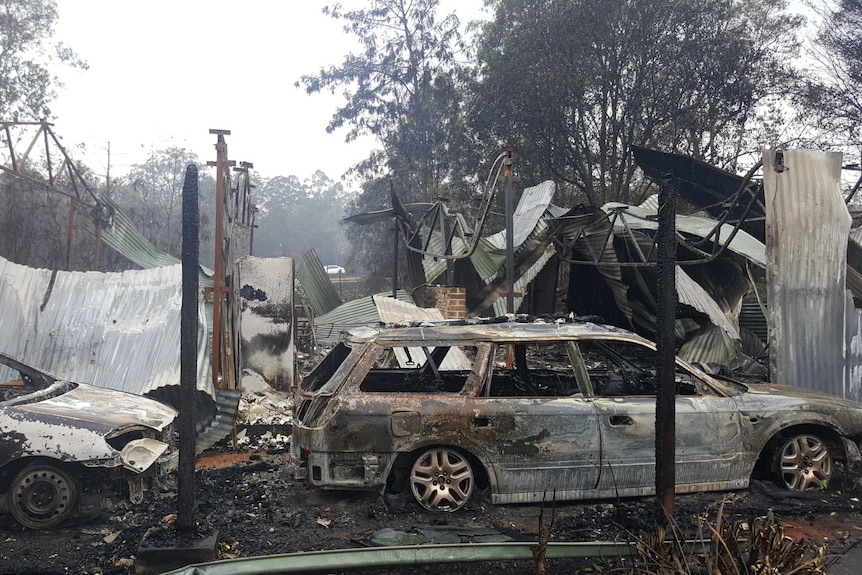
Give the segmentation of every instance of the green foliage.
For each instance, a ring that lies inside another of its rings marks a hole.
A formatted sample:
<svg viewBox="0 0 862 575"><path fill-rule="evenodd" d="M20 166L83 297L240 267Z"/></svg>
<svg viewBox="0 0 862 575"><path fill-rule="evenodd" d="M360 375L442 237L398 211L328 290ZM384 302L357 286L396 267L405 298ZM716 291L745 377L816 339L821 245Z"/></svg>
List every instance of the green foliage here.
<svg viewBox="0 0 862 575"><path fill-rule="evenodd" d="M41 119L50 117L49 102L55 95L56 78L49 72L47 65L52 62L62 62L75 67L86 68L87 64L70 49L62 44L51 41L54 25L57 19L55 0L0 0L0 120Z"/></svg>
<svg viewBox="0 0 862 575"><path fill-rule="evenodd" d="M756 105L779 87L788 74L785 61L796 49L793 32L799 20L783 13L784 0L658 0L651 2L622 0L492 0L495 17L483 30L478 45L480 72L471 114L475 129L491 143L509 142L522 147L518 170L532 182L548 178L567 183L590 204L599 205L608 200L638 200L630 192L637 174L627 149L630 144L646 145L687 154L716 163L739 152L735 145L740 132L752 118Z"/></svg>
<svg viewBox="0 0 862 575"><path fill-rule="evenodd" d="M262 257L276 257L287 256L299 261L303 253L313 248L325 264L344 264L347 249L341 219L344 215L344 191L340 183L334 182L318 170L309 180L302 182L295 176L272 178L259 183L254 191L254 200L260 209L254 239L254 255Z"/></svg>

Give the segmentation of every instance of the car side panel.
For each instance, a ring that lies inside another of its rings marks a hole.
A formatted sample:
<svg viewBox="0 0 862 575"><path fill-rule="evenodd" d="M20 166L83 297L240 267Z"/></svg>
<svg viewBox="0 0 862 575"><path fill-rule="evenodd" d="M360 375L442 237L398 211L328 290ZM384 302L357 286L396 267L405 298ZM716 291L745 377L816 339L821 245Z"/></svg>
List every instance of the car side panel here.
<svg viewBox="0 0 862 575"><path fill-rule="evenodd" d="M520 398L516 397L492 398L466 398L461 416L461 427L466 444L470 450L482 455L492 469L496 484L491 486L494 501L522 502L548 500L563 498L570 499L590 496L598 481L599 469L599 432L596 414L591 401L585 398L565 397Z"/></svg>
<svg viewBox="0 0 862 575"><path fill-rule="evenodd" d="M710 396L677 396L676 401L676 441L675 478L678 491L692 491L691 486L699 485L701 490L747 486L750 471L744 451L738 411L732 399ZM623 398L599 398L595 400L602 437L602 456L599 489L606 492L619 490L621 494L641 495L655 492L655 398L651 396L630 396Z"/></svg>

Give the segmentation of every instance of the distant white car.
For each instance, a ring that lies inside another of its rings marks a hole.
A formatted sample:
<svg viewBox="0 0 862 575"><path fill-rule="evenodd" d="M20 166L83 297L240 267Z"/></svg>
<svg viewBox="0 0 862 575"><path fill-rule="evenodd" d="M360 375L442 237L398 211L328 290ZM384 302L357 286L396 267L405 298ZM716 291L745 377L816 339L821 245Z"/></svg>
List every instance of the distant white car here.
<svg viewBox="0 0 862 575"><path fill-rule="evenodd" d="M346 273L345 268L337 265L325 265L324 268L328 275L337 275Z"/></svg>

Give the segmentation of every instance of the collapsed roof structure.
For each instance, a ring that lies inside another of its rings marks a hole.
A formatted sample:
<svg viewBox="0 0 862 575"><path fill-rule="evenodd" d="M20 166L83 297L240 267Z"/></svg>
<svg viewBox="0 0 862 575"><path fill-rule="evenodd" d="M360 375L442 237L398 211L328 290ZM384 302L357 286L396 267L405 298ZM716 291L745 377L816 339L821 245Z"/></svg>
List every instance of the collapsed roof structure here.
<svg viewBox="0 0 862 575"><path fill-rule="evenodd" d="M751 357L800 345L810 348L810 354L821 353L812 340L824 334L798 335L785 328L781 338L795 340L787 345L777 343L767 329L770 317L764 286L771 280L773 299L799 275L775 275L775 261L766 254L770 236L774 253L777 232L789 244L810 242L812 238L784 228L780 221L789 221L787 214L776 213L775 197L767 202L764 182L753 178L757 165L745 176L735 175L690 157L633 146L634 160L655 184L669 177L691 213L676 215L678 254L676 272L677 295L676 332L680 356L693 363L729 365L741 352ZM552 204L555 186L550 180L524 190L513 215L515 310L536 314L560 312L600 316L608 322L655 338L657 312L655 254L658 203L655 195L636 206L613 202L600 206L559 207ZM411 283L416 286L446 282L447 261L458 260L452 284L465 288L467 316L504 314L506 230L476 238L460 216L441 203L401 205L393 193L393 208L351 216L344 221L365 225L395 219L402 230L408 256ZM790 150L770 157L764 180L790 172L775 166L793 158L795 173L807 173L818 206L825 205L824 196L835 206L836 220L813 219L815 228L826 230L821 245L836 246L853 298L862 295L862 246L851 233L849 242L829 230L849 226L849 217L838 189L834 165L829 173L822 171L821 157ZM859 399L862 382L851 382L850 359L826 367L813 360L795 374L788 373L788 361L772 362L773 375L787 375L786 382ZM338 306L338 295L315 320L315 333L321 341L331 341L343 328L379 321L381 315L370 299ZM310 258L297 272L306 292L324 293L329 280ZM825 341L844 356L854 336L842 328ZM808 213L811 199L802 190L788 200L796 212ZM843 272L826 307L834 308L835 292L845 301ZM809 319L816 320L828 312L812 302ZM566 292L564 310L555 305L561 290ZM847 309L849 326L854 320L852 304ZM410 300L412 295L399 290L399 299Z"/></svg>

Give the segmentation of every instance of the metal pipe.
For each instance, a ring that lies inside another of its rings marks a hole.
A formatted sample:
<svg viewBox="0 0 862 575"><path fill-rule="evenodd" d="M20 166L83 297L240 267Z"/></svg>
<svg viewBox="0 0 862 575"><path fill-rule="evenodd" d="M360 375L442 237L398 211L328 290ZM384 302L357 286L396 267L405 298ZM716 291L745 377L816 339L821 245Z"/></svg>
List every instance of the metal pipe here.
<svg viewBox="0 0 862 575"><path fill-rule="evenodd" d="M533 550L538 542L505 542L501 543L479 543L401 546L314 551L226 560L188 566L168 572L162 575L272 575L292 573L325 572L343 572L369 568L394 567L408 565L431 565L491 561L534 561ZM548 542L546 559L587 558L614 558L635 556L639 553L635 544L622 542ZM704 553L711 544L707 541L685 541L684 546L689 553Z"/></svg>
<svg viewBox="0 0 862 575"><path fill-rule="evenodd" d="M512 164L513 160L514 147L508 146L504 149L506 153L504 174L505 182L506 253L506 281L507 313L514 314L514 248L513 244L514 238L513 207L514 181Z"/></svg>

